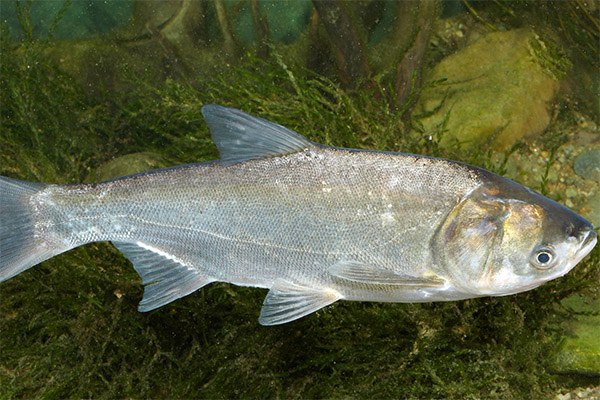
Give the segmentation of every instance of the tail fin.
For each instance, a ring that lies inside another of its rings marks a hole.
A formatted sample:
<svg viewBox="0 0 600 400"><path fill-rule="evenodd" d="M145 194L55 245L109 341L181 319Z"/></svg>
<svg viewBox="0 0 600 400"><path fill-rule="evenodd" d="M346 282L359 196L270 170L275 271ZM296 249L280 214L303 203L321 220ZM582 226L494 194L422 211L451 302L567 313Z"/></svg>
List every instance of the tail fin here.
<svg viewBox="0 0 600 400"><path fill-rule="evenodd" d="M43 184L26 182L0 176L0 282L10 278L31 267L57 254L56 249L48 249L44 247L44 242L35 238L35 225L34 216L30 200L33 195L49 185Z"/></svg>

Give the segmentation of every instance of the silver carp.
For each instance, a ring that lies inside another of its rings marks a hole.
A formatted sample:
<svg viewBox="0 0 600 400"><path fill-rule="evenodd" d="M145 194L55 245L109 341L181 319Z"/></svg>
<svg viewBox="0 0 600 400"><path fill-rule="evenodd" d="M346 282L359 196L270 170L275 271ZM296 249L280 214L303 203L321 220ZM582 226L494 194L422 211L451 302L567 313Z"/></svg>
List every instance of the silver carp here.
<svg viewBox="0 0 600 400"><path fill-rule="evenodd" d="M189 294L214 281L269 289L259 316L261 325L274 325L292 321L339 300L395 302L449 301L484 296L500 296L526 291L567 273L594 248L598 238L589 222L563 206L519 184L482 169L454 161L409 154L328 147L310 141L287 128L231 108L207 104L202 110L222 159L152 171L92 184L66 185L31 183L0 177L0 280L5 280L53 256L93 241L111 241L133 264L146 288L138 310L148 312Z"/></svg>

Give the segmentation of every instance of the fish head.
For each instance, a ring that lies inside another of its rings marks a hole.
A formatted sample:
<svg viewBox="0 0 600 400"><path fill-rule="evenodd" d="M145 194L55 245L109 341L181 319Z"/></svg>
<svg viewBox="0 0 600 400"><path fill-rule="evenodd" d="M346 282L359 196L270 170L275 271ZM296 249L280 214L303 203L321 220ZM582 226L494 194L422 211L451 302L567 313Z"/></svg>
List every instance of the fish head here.
<svg viewBox="0 0 600 400"><path fill-rule="evenodd" d="M464 198L450 213L435 235L433 244L437 273L445 276L457 291L474 296L499 296L513 294L529 290L567 273L591 251L597 242L597 236L589 222L564 206L514 182L490 173L489 180Z"/></svg>

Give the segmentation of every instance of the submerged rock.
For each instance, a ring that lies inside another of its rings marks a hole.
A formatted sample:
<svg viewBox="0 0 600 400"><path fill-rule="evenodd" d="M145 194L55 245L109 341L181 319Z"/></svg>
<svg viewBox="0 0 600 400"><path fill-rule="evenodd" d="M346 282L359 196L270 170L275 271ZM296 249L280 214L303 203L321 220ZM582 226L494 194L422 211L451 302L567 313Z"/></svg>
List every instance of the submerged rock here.
<svg viewBox="0 0 600 400"><path fill-rule="evenodd" d="M585 202L582 206L582 214L595 226L600 226L600 191L596 191L596 192L588 196Z"/></svg>
<svg viewBox="0 0 600 400"><path fill-rule="evenodd" d="M114 178L133 174L149 170L161 168L168 166L166 160L156 153L148 152L140 152L125 155L114 159L106 163L98 168L95 175L96 181L102 181Z"/></svg>
<svg viewBox="0 0 600 400"><path fill-rule="evenodd" d="M446 145L458 142L471 146L485 140L490 141L499 149L505 149L526 136L539 135L549 125L551 102L559 89L559 81L568 66L568 61L557 56L556 50L549 46L531 31L520 29L511 31L489 33L471 45L441 61L432 72L416 106L413 115L421 115L420 120L427 132L434 133L444 129L440 142Z"/></svg>
<svg viewBox="0 0 600 400"><path fill-rule="evenodd" d="M595 181L600 183L600 150L591 150L581 154L577 157L574 163L574 169L577 174L583 178Z"/></svg>

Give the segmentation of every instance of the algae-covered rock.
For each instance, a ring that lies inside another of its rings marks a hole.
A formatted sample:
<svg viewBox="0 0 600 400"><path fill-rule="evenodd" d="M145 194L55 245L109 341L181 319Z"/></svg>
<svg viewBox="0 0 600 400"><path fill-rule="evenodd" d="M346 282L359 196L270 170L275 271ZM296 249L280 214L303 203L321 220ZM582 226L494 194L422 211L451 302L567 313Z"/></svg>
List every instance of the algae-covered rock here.
<svg viewBox="0 0 600 400"><path fill-rule="evenodd" d="M600 226L600 191L596 191L596 192L588 196L585 202L582 206L582 214L595 226Z"/></svg>
<svg viewBox="0 0 600 400"><path fill-rule="evenodd" d="M600 149L594 148L578 155L573 164L573 169L577 175L594 185L595 189L586 195L584 203L582 204L581 213L595 226L600 226ZM599 342L600 340L600 333L599 335Z"/></svg>
<svg viewBox="0 0 600 400"><path fill-rule="evenodd" d="M150 152L139 152L125 155L114 159L99 167L96 171L96 180L101 181L132 174L144 171L166 167L167 163L160 155Z"/></svg>
<svg viewBox="0 0 600 400"><path fill-rule="evenodd" d="M556 367L558 372L571 373L580 373L586 375L600 376L600 299L591 300L583 298L579 296L572 296L562 301L562 304L578 313L574 320L570 321L567 328L568 334L557 357Z"/></svg>
<svg viewBox="0 0 600 400"><path fill-rule="evenodd" d="M600 148L595 150L591 150L581 154L576 159L574 163L574 169L577 174L583 178L591 180L600 181Z"/></svg>
<svg viewBox="0 0 600 400"><path fill-rule="evenodd" d="M550 104L559 87L559 81L569 64L567 60L559 57L555 48L542 41L535 33L522 29L509 31L489 33L471 45L441 61L434 69L428 81L438 82L425 87L415 108L415 115L420 114L422 124L427 131L434 132L444 129L441 144L451 144L457 140L469 146L485 140L490 141L500 149L509 147L523 137L540 134L547 126L551 119Z"/></svg>

